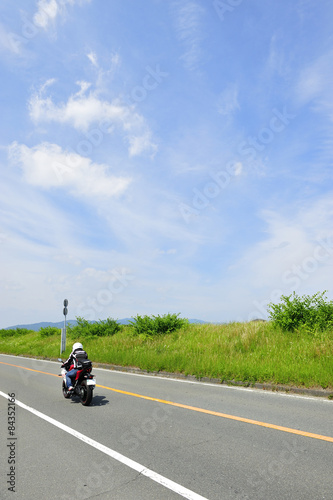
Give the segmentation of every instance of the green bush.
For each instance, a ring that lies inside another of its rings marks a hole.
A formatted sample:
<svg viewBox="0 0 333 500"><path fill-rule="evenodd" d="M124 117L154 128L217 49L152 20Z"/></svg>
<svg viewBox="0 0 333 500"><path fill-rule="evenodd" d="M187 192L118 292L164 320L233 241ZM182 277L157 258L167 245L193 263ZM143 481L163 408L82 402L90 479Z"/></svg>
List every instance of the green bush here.
<svg viewBox="0 0 333 500"><path fill-rule="evenodd" d="M306 295L299 297L294 291L292 295L287 296L281 295L282 303L276 304L270 303L268 307L269 316L273 323L285 330L292 331L299 329L306 330L310 332L323 331L333 327L333 301L328 302L325 296L326 290L322 293L318 292L312 296Z"/></svg>
<svg viewBox="0 0 333 500"><path fill-rule="evenodd" d="M83 318L77 316L76 320L78 324L74 326L68 325L68 333L75 337L106 336L111 336L115 334L121 330L121 325L115 320L111 318L107 318L106 320L99 320L99 322L95 322L91 323Z"/></svg>
<svg viewBox="0 0 333 500"><path fill-rule="evenodd" d="M7 337L14 336L16 331L11 329L1 329L0 332L0 337L4 338Z"/></svg>
<svg viewBox="0 0 333 500"><path fill-rule="evenodd" d="M29 330L25 328L21 328L19 327L15 329L4 329L0 330L0 336L3 337L8 337L17 336L26 335L32 332L32 330Z"/></svg>
<svg viewBox="0 0 333 500"><path fill-rule="evenodd" d="M43 337L47 337L55 335L59 335L61 334L61 330L59 328L50 326L46 326L48 327L41 327L39 331L42 338Z"/></svg>
<svg viewBox="0 0 333 500"><path fill-rule="evenodd" d="M164 335L175 331L179 329L183 326L189 324L187 319L178 318L179 314L171 314L169 313L163 316L158 315L150 317L146 315L142 317L138 315L129 323L133 326L134 334L139 335L145 337L153 337L159 335Z"/></svg>

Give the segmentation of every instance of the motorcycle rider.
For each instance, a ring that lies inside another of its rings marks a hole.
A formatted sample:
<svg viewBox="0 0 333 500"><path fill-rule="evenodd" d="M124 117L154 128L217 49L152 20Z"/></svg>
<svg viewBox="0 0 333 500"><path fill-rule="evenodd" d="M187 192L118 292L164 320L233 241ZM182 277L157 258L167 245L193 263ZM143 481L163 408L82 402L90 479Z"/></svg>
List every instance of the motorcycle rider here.
<svg viewBox="0 0 333 500"><path fill-rule="evenodd" d="M78 363L80 359L88 359L87 353L83 349L82 343L77 342L73 344L72 352L69 357L61 366L67 370L66 377L66 384L69 392L73 390L73 383L72 378L74 381L78 370Z"/></svg>

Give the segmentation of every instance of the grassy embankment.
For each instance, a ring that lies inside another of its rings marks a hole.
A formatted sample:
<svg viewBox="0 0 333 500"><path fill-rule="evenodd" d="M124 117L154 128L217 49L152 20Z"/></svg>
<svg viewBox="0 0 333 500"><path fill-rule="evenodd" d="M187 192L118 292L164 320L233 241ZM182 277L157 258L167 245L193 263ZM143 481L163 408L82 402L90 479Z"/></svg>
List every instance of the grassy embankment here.
<svg viewBox="0 0 333 500"><path fill-rule="evenodd" d="M315 334L300 330L286 332L270 323L249 322L251 323L232 323L225 325L206 324L202 325L186 325L173 333L157 336L151 339L135 335L132 326L122 326L120 331L111 336L90 336L78 338L71 333L67 338L67 348L63 356L68 355L73 342L81 341L91 360L97 363L107 363L124 366L136 367L150 371L163 371L193 375L197 377L208 377L228 381L233 380L251 383L262 382L308 387L319 387L333 389L333 331L329 330ZM24 332L8 335L3 329L0 333L0 352L10 354L35 356L47 358L59 358L60 332L56 335L44 336L39 332Z"/></svg>

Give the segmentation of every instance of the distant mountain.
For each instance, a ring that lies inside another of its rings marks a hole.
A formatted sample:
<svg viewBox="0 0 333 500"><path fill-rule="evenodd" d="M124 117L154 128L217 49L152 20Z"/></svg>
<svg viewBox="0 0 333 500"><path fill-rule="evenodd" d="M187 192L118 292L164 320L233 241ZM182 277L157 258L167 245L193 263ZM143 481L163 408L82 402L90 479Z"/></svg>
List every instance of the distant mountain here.
<svg viewBox="0 0 333 500"><path fill-rule="evenodd" d="M31 330L35 331L39 331L42 328L48 327L49 326L59 328L63 328L64 324L64 320L60 322L43 322L31 324L24 324L12 326L5 328L6 330L19 328ZM70 322L71 325L76 325L78 321L74 320L67 320L66 322L67 326Z"/></svg>
<svg viewBox="0 0 333 500"><path fill-rule="evenodd" d="M205 324L209 324L210 322L205 321L197 319L189 319L188 321L191 323Z"/></svg>
<svg viewBox="0 0 333 500"><path fill-rule="evenodd" d="M6 330L19 328L26 329L34 331L38 331L42 328L48 327L49 326L59 328L64 328L64 320L59 322L43 322L31 324L24 324L12 326L5 328ZM128 325L134 318L122 318L124 319L117 320L119 324ZM204 324L209 322L197 319L189 319L189 322L192 323ZM76 326L78 321L74 320L67 320L66 323L67 325ZM96 321L90 321L90 323L94 323Z"/></svg>

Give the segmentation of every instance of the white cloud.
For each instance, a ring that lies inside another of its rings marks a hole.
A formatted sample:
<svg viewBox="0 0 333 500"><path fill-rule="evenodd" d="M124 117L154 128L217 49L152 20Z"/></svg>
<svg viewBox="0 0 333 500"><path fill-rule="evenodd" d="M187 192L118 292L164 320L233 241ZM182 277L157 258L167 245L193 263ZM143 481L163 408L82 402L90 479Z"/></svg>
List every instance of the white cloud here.
<svg viewBox="0 0 333 500"><path fill-rule="evenodd" d="M35 123L52 122L71 125L76 129L82 132L88 132L90 127L99 125L103 128L103 132L111 133L115 126L121 129L124 133L129 145L129 154L132 156L138 155L146 151L155 153L156 147L152 140L151 133L143 117L133 109L133 107L123 105L117 100L110 102L99 98L92 92L86 96L86 93L90 86L89 82L78 82L80 89L78 92L68 98L67 102L58 104L54 103L51 97L44 97L44 90L52 80L48 80L42 87L40 91L31 97L28 104L31 118Z"/></svg>
<svg viewBox="0 0 333 500"><path fill-rule="evenodd" d="M116 103L104 102L92 95L84 96L83 94L90 84L79 82L81 90L68 99L67 103L56 105L50 97L44 98L38 95L33 95L29 102L30 116L35 123L46 122L68 123L79 131L86 131L95 123L106 119L110 120L110 124L116 122L125 124L129 118L129 111L124 107Z"/></svg>
<svg viewBox="0 0 333 500"><path fill-rule="evenodd" d="M129 152L130 156L136 156L141 154L145 151L151 151L153 157L156 152L158 147L152 142L152 135L150 131L146 130L142 135L129 137L129 144L130 142Z"/></svg>
<svg viewBox="0 0 333 500"><path fill-rule="evenodd" d="M128 178L120 177L110 174L110 168L106 165L93 163L90 159L81 156L77 154L71 154L61 149L57 144L43 143L32 148L14 142L9 148L9 155L12 162L19 165L22 169L26 183L46 189L53 187L70 189L68 190L77 196L92 197L110 197L122 194L127 188L131 180Z"/></svg>
<svg viewBox="0 0 333 500"><path fill-rule="evenodd" d="M18 56L23 56L27 58L30 54L27 49L26 46L31 39L42 30L48 30L50 26L53 26L58 18L66 16L68 6L76 4L81 5L89 2L92 0L38 0L37 5L37 10L31 19L23 15L21 27L19 31L15 32L11 32L0 22L0 49Z"/></svg>
<svg viewBox="0 0 333 500"><path fill-rule="evenodd" d="M91 83L83 81L78 81L77 84L80 88L80 90L76 93L74 97L79 98L81 98L91 86Z"/></svg>
<svg viewBox="0 0 333 500"><path fill-rule="evenodd" d="M41 87L40 90L41 95L43 93L44 93L45 90L49 87L53 85L56 81L56 79L55 78L51 78L47 80L46 81Z"/></svg>
<svg viewBox="0 0 333 500"><path fill-rule="evenodd" d="M38 0L37 6L37 10L33 17L34 26L47 30L52 23L53 25L57 18L57 17L66 15L66 8L68 5L81 4L85 2L89 2L91 0Z"/></svg>
<svg viewBox="0 0 333 500"><path fill-rule="evenodd" d="M56 0L39 0L37 5L38 9L33 18L35 25L41 28L46 29L49 23L53 21L57 16L60 10L60 6Z"/></svg>
<svg viewBox="0 0 333 500"><path fill-rule="evenodd" d="M87 54L87 56L91 63L96 67L98 67L98 63L96 53L95 54L92 50L91 52Z"/></svg>

